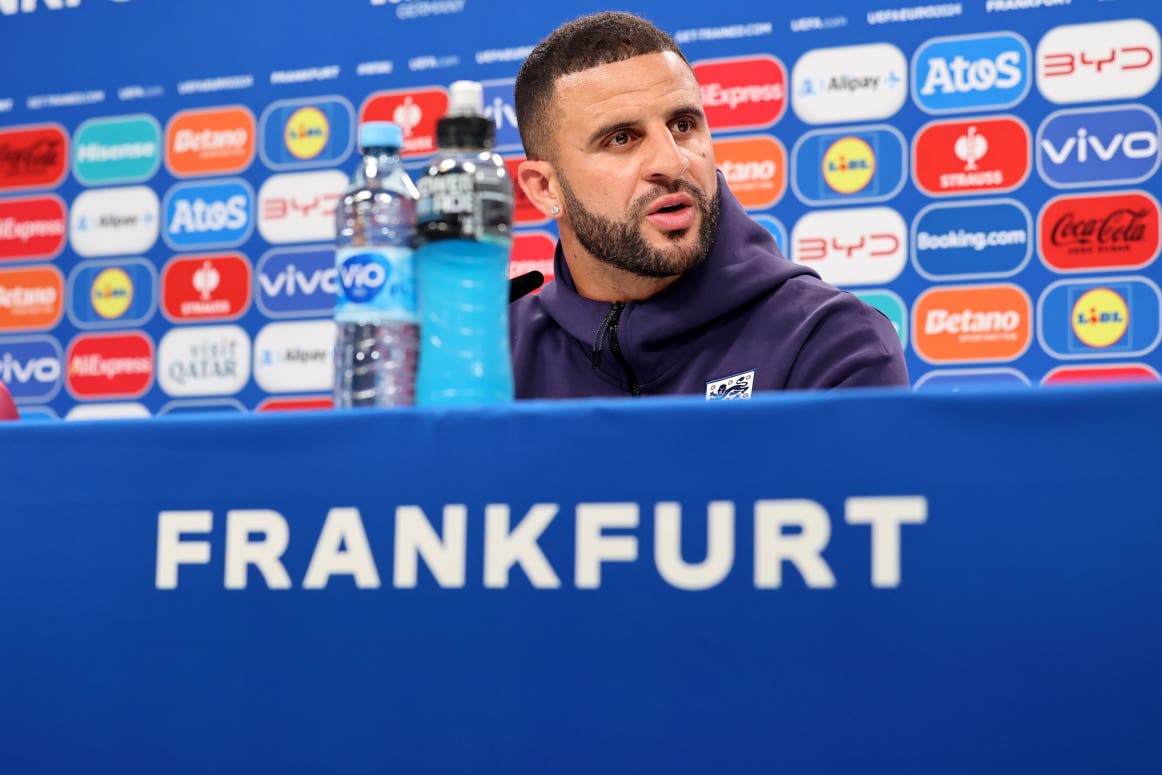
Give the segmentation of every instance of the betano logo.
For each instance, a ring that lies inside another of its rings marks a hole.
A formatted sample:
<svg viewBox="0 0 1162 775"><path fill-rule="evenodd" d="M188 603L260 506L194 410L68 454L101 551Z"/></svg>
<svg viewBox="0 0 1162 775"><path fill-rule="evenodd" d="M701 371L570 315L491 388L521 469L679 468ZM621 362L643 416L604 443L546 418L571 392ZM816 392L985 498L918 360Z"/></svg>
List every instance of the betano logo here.
<svg viewBox="0 0 1162 775"><path fill-rule="evenodd" d="M1159 255L1160 239L1159 232L1160 210L1158 201L1146 191L1133 191L1058 197L1046 203L1039 216L1040 256L1048 268L1060 272L1080 272L1102 270L1137 270L1151 264Z"/></svg>
<svg viewBox="0 0 1162 775"><path fill-rule="evenodd" d="M1162 337L1162 293L1155 282L1145 277L1124 275L1073 280L1064 280L1051 284L1042 294L1038 302L1038 334L1043 348L1052 356L1063 359L1131 357L1144 355L1154 349Z"/></svg>
<svg viewBox="0 0 1162 775"><path fill-rule="evenodd" d="M166 166L175 177L231 174L241 172L250 166L255 154L255 134L256 124L253 114L244 105L219 108L188 110L177 113L169 122L166 132Z"/></svg>
<svg viewBox="0 0 1162 775"><path fill-rule="evenodd" d="M781 142L772 136L759 135L718 140L713 143L714 155L732 193L745 208L759 210L771 207L781 199L786 189L786 152Z"/></svg>
<svg viewBox="0 0 1162 775"><path fill-rule="evenodd" d="M152 385L154 373L154 351L152 341L144 334L136 331L111 334L81 334L69 344L66 354L67 373L66 382L69 392L77 399L106 398L135 398L144 395Z"/></svg>
<svg viewBox="0 0 1162 775"><path fill-rule="evenodd" d="M34 197L0 200L0 260L52 259L59 255L64 246L66 233L66 214L64 202L54 194Z"/></svg>
<svg viewBox="0 0 1162 775"><path fill-rule="evenodd" d="M965 363L1013 361L1028 349L1032 334L1032 303L1024 290L1014 285L999 284L974 286L934 287L920 294L913 306L913 347L919 357L930 363Z"/></svg>
<svg viewBox="0 0 1162 775"><path fill-rule="evenodd" d="M791 236L792 260L816 271L828 283L842 287L888 284L899 277L907 261L907 227L899 212L887 207L871 207L836 210L817 210L808 212L793 227Z"/></svg>
<svg viewBox="0 0 1162 775"><path fill-rule="evenodd" d="M400 125L404 133L404 146L400 155L406 157L430 155L436 151L436 122L447 113L449 102L448 92L441 87L429 87L420 89L381 91L373 94L367 98L360 111L360 123L371 121L391 121Z"/></svg>
<svg viewBox="0 0 1162 775"><path fill-rule="evenodd" d="M1030 54L1028 44L1021 36L1010 32L993 33L933 38L923 43L912 59L912 78L913 98L921 109L930 113L947 113L1010 108L1023 100L1029 89Z"/></svg>
<svg viewBox="0 0 1162 775"><path fill-rule="evenodd" d="M68 164L68 138L63 128L57 124L41 124L37 125L25 125L0 129L0 190L37 189L54 188L64 180Z"/></svg>
<svg viewBox="0 0 1162 775"><path fill-rule="evenodd" d="M20 268L0 269L0 330L9 331L45 330L53 328L62 318L64 311L64 277L56 267L43 265Z"/></svg>
<svg viewBox="0 0 1162 775"><path fill-rule="evenodd" d="M700 88L703 105L709 127L716 131L752 130L769 128L780 120L786 110L786 70L781 61L769 54L721 59L702 60L694 63L692 67Z"/></svg>
<svg viewBox="0 0 1162 775"><path fill-rule="evenodd" d="M162 269L162 312L170 321L179 322L222 320L235 320L247 311L250 305L251 285L251 270L249 262L240 253L219 254L175 257Z"/></svg>
<svg viewBox="0 0 1162 775"><path fill-rule="evenodd" d="M920 129L915 138L912 155L913 178L918 189L931 196L948 196L975 193L997 193L1011 191L1023 184L1031 169L1030 133L1026 125L1018 118L1005 116L966 120L932 122Z"/></svg>
<svg viewBox="0 0 1162 775"><path fill-rule="evenodd" d="M1037 87L1048 101L1060 104L1140 98L1150 92L1158 82L1162 68L1159 33L1152 24L1142 19L1123 19L1103 22L1058 26L1044 35L1037 47Z"/></svg>
<svg viewBox="0 0 1162 775"><path fill-rule="evenodd" d="M85 186L139 182L150 179L160 167L162 155L161 129L155 117L145 114L92 119L82 123L75 133L73 143L73 175Z"/></svg>
<svg viewBox="0 0 1162 775"><path fill-rule="evenodd" d="M68 314L71 322L81 329L135 327L143 324L154 314L156 295L156 270L149 260L141 258L91 261L81 262L69 275L66 295L69 300Z"/></svg>

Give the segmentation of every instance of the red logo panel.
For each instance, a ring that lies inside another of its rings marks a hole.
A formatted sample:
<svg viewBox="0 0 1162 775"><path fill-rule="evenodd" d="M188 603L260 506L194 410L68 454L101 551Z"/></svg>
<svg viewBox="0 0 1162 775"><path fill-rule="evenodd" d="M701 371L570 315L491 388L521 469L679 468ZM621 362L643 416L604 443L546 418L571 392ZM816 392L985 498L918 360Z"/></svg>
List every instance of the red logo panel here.
<svg viewBox="0 0 1162 775"><path fill-rule="evenodd" d="M782 116L787 106L786 89L787 78L785 66L773 56L753 56L716 60L704 60L693 65L694 73L699 84L704 108L710 128L716 130L761 129L774 125Z"/></svg>
<svg viewBox="0 0 1162 775"><path fill-rule="evenodd" d="M449 101L447 92L440 87L416 90L376 92L365 101L360 113L360 122L373 121L391 121L400 125L404 133L404 147L401 152L403 157L428 155L436 152L436 122L447 113Z"/></svg>
<svg viewBox="0 0 1162 775"><path fill-rule="evenodd" d="M68 158L68 138L62 127L55 125L39 125L0 130L0 189L41 188L53 188L65 178Z"/></svg>
<svg viewBox="0 0 1162 775"><path fill-rule="evenodd" d="M976 193L998 193L1012 190L1020 186L1029 175L1031 154L1029 129L1019 120L1010 116L972 120L931 122L918 132L913 147L912 167L915 184L923 192L931 196L946 196Z"/></svg>
<svg viewBox="0 0 1162 775"><path fill-rule="evenodd" d="M549 233L540 230L514 234L509 266L509 278L515 277L531 271L539 271L544 277L542 288L554 279L554 260L556 239ZM531 293L538 293L539 289Z"/></svg>
<svg viewBox="0 0 1162 775"><path fill-rule="evenodd" d="M1041 385L1069 385L1095 383L1158 382L1162 380L1157 372L1149 366L1142 364L1124 364L1124 365L1060 367L1049 372L1042 381Z"/></svg>
<svg viewBox="0 0 1162 775"><path fill-rule="evenodd" d="M1151 196L1143 192L1118 193L1057 197L1046 204L1039 217L1040 253L1047 267L1062 272L1139 269L1151 263L1159 254L1159 203Z"/></svg>
<svg viewBox="0 0 1162 775"><path fill-rule="evenodd" d="M275 412L321 410L333 409L333 399L326 397L303 397L299 398L269 398L259 404L256 411L261 412Z"/></svg>
<svg viewBox="0 0 1162 775"><path fill-rule="evenodd" d="M151 340L141 333L122 333L118 334L88 334L79 336L70 343L66 355L68 388L71 394L80 399L102 398L136 398L147 392L152 384L154 376L154 348Z"/></svg>
<svg viewBox="0 0 1162 775"><path fill-rule="evenodd" d="M0 200L0 260L51 259L60 253L64 246L67 229L65 205L61 199L55 196L44 196L32 198Z"/></svg>
<svg viewBox="0 0 1162 775"><path fill-rule="evenodd" d="M236 319L249 308L251 297L251 268L249 262L239 253L178 257L168 263L162 272L162 309L167 318L180 322Z"/></svg>

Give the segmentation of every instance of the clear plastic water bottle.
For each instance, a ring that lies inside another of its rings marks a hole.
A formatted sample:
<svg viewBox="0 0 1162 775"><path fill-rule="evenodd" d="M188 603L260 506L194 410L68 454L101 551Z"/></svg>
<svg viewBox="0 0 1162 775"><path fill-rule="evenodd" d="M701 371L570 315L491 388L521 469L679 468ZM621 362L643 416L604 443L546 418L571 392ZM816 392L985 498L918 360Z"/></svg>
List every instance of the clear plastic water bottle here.
<svg viewBox="0 0 1162 775"><path fill-rule="evenodd" d="M365 122L359 129L360 162L337 209L336 273L337 299L334 317L337 326L335 395L335 408L414 405L419 338L416 287L412 241L415 235L417 188L401 165L399 154L403 141L401 128L392 122Z"/></svg>
<svg viewBox="0 0 1162 775"><path fill-rule="evenodd" d="M512 180L502 160L493 150L495 125L483 115L483 91L480 83L459 80L451 85L449 113L437 123L438 153L417 183L419 190L416 263L419 279L419 304L421 316L421 347L416 399L419 405L479 405L512 401L514 388L509 341L508 312L509 288L508 274L513 206Z"/></svg>

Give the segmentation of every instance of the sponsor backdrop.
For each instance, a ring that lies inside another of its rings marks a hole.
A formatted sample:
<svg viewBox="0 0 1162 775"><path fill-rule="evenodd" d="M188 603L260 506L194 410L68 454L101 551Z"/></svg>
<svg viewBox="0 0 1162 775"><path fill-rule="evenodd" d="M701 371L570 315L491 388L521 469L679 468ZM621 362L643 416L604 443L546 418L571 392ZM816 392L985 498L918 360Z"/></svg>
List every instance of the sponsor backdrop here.
<svg viewBox="0 0 1162 775"><path fill-rule="evenodd" d="M0 0L0 144L0 373L28 417L139 416L188 411L312 408L329 405L334 208L352 165L356 127L364 119L392 119L406 128L405 159L414 173L434 151L434 125L448 105L448 84L459 78L481 79L501 151L514 167L522 156L512 99L513 78L530 47L559 22L604 3L522 3L503 12L483 0L345 0L341 2L230 0ZM777 237L786 254L881 309L899 329L917 391L1117 380L1158 381L1160 327L1159 252L1159 9L1151 0L978 0L935 4L817 0L806 16L776 4L721 0L714 5L626 2L674 35L694 65L715 139L717 160L738 199ZM511 270L551 272L554 226L520 201Z"/></svg>

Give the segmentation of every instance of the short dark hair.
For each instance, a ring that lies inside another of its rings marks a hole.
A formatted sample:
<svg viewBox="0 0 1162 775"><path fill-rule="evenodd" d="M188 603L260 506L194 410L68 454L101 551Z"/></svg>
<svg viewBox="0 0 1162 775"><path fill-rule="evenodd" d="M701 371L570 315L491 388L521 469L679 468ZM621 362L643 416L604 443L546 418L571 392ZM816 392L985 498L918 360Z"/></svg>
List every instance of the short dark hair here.
<svg viewBox="0 0 1162 775"><path fill-rule="evenodd" d="M676 42L668 35L643 18L625 12L605 12L578 18L559 27L533 49L522 65L515 83L515 104L520 134L528 159L543 159L552 157L552 121L551 110L556 81L562 76L644 55L669 51L676 54L689 64Z"/></svg>

